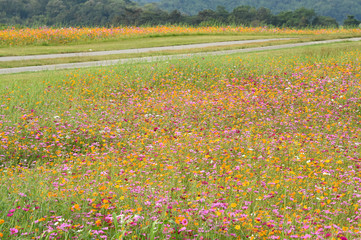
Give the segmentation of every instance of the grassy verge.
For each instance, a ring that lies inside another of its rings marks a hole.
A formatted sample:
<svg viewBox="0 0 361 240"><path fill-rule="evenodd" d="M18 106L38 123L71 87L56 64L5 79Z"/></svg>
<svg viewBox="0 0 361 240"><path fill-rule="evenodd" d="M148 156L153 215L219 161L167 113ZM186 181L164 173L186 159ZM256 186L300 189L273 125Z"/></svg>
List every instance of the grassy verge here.
<svg viewBox="0 0 361 240"><path fill-rule="evenodd" d="M196 53L218 51L227 50L244 49L249 48L271 46L285 44L294 43L298 43L311 41L311 39L305 38L300 39L284 40L265 42L255 43L241 44L237 44L225 46L200 48L195 49L181 50L157 51L147 53L125 54L120 54L99 56L79 57L59 58L53 59L31 60L0 62L0 68L7 68L22 67L31 66L50 65L55 64L70 63L85 62L106 60L121 59L134 58L156 56L174 55L179 54ZM314 39L312 41L316 41L321 39Z"/></svg>
<svg viewBox="0 0 361 240"><path fill-rule="evenodd" d="M242 49L246 48L268 46L289 43L304 42L305 40L298 40L285 40L266 42L257 43L239 44L235 44L226 46L212 47L198 48L194 49L176 50L158 51L154 51L147 53L118 54L110 55L99 56L77 57L60 58L52 59L30 60L14 61L4 62L0 62L0 68L10 68L17 67L34 66L67 63L83 62L94 61L133 58L155 56L171 55L180 54L194 53L205 52L216 51L238 49Z"/></svg>
<svg viewBox="0 0 361 240"><path fill-rule="evenodd" d="M359 43L342 43L323 46L314 46L248 54L237 54L229 56L205 57L87 69L9 75L1 78L0 136L2 149L0 156L0 234L5 239L33 238L90 239L185 239L189 238L224 239L357 239L361 237L360 210L361 174L360 151L361 137L360 116L361 68Z"/></svg>
<svg viewBox="0 0 361 240"><path fill-rule="evenodd" d="M306 58L320 58L335 55L339 52L349 51L356 48L360 47L361 43L359 42L340 42L336 43L297 47L295 48L266 51L261 51L254 53L235 53L231 56L250 56L255 55L259 57L284 56L285 52L289 52L293 55L299 55ZM0 84L5 84L10 81L29 81L29 78L36 82L45 78L62 78L67 76L70 70L58 70L54 71L48 71L31 73L22 73L3 75L0 81ZM189 50L190 53L205 52L223 50L234 50L233 46L231 47L217 47L207 48ZM236 48L237 50L241 47L248 48L255 47L268 46L273 43L266 43L260 45L260 43L252 44L245 44ZM136 56L140 57L153 56L144 54L134 55L129 56L123 56L125 55L118 56L114 59L123 58L127 58ZM164 53L164 55L168 55L181 54L186 52L180 51L172 51L169 53ZM282 44L295 42L295 40L286 40L284 41L275 41L278 43L282 42ZM112 60L111 56L107 56L110 57L105 59L101 58L93 59L94 61L101 60ZM88 71L88 69L76 69L77 72L83 73ZM100 67L100 69L105 69L114 68L114 66L110 66L106 67ZM297 40L297 42L308 42L304 40ZM157 51L157 55L161 55L161 53ZM136 63L142 65L145 63ZM92 69L97 69L97 67L93 67ZM91 57L87 60L91 61ZM22 65L26 67L30 65ZM266 67L266 71L270 70ZM6 65L10 67L13 65ZM46 63L42 63L43 66Z"/></svg>
<svg viewBox="0 0 361 240"><path fill-rule="evenodd" d="M0 47L0 56L19 56L43 54L70 53L77 52L100 51L125 49L142 48L149 47L170 46L188 44L203 43L225 41L260 39L298 37L307 39L312 41L315 40L322 40L344 38L357 37L361 34L343 34L321 35L311 35L289 34L217 34L203 34L201 35L192 35L170 36L148 37L135 38L126 39L108 40L88 42L72 43L64 45L42 46L27 46L5 47Z"/></svg>
<svg viewBox="0 0 361 240"><path fill-rule="evenodd" d="M222 34L220 35L190 35L174 36L152 37L133 38L127 39L108 40L100 41L77 43L73 43L64 45L44 46L29 46L7 47L0 48L0 56L20 56L29 55L46 54L67 53L78 52L99 51L113 50L128 49L152 47L169 46L189 44L202 43L225 41L247 40L256 39L278 38L280 35L237 35L233 34L229 35ZM287 37L286 35L281 37Z"/></svg>
<svg viewBox="0 0 361 240"><path fill-rule="evenodd" d="M248 56L255 55L258 57L283 56L286 51L292 53L292 55L300 55L307 58L321 58L337 54L337 52L349 51L361 46L361 42L338 42L340 43L335 43L307 46L302 46L294 48L265 51L261 51L253 53L235 53L231 56ZM68 74L70 70L58 70L54 71L47 71L32 73L23 73L3 75L0 84L6 84L10 81L29 81L30 78L33 81L37 82L45 78L49 79L56 78L65 78ZM287 40L283 41L279 41L268 43L244 44L240 46L224 47L216 47L197 49L193 49L186 52L184 51L176 51L158 52L154 55L171 55L189 53L207 52L212 51L229 50L246 48L268 46L272 45L272 43L279 44L294 43L295 40ZM79 59L74 58L73 62L93 61L104 60L110 60L114 59L140 57L155 56L152 54L134 54L130 55L115 55L113 59L111 55L106 58L99 57ZM35 64L42 65L62 63L70 63L66 57L63 62L53 61L50 61L55 59L46 60L45 62L40 61L38 64L37 61L28 64L26 60L24 64L13 62L4 63L4 68L14 67L31 66ZM87 72L89 69L78 69L74 71L82 73ZM114 68L114 66L108 67L99 67L102 69ZM304 40L296 40L298 42L308 42ZM266 66L265 71L270 71ZM142 65L143 63L136 63Z"/></svg>

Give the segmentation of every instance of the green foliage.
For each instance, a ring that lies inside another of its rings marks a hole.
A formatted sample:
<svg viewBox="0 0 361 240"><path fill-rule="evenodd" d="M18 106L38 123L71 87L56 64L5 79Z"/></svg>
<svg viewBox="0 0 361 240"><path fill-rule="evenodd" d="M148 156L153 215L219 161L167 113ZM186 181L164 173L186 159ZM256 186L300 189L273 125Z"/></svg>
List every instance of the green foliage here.
<svg viewBox="0 0 361 240"><path fill-rule="evenodd" d="M218 7L216 11L209 9L201 11L188 22L189 24L196 25L200 24L203 25L213 25L220 24L235 25L254 26L252 27L270 25L280 27L305 28L314 27L338 27L338 24L336 20L330 17L320 16L316 14L314 10L303 8L297 9L294 11L285 11L275 15L272 14L270 9L262 7L258 9L250 6L238 6L231 12L227 12L226 8Z"/></svg>
<svg viewBox="0 0 361 240"><path fill-rule="evenodd" d="M118 16L126 15L128 18L137 17L137 7L135 3L127 0L87 0L35 0L31 1L19 0L0 0L0 24L4 24L13 25L18 24L30 26L40 26L44 25L61 26L102 26L111 24Z"/></svg>
<svg viewBox="0 0 361 240"><path fill-rule="evenodd" d="M346 18L348 19L345 19L344 24L345 27L355 27L361 24L361 21L358 21L357 18L356 20L354 16L350 15Z"/></svg>
<svg viewBox="0 0 361 240"><path fill-rule="evenodd" d="M332 15L322 16L318 15L319 10L315 10L301 7L294 10L286 6L294 1L288 1L284 3L286 7L282 8L269 7L269 3L260 1L262 7L256 8L257 2L244 2L248 5L237 5L240 1L230 1L226 3L219 0L213 0L206 3L202 0L194 1L186 0L182 1L182 6L175 0L157 3L146 3L140 6L129 0L34 0L30 1L24 0L0 0L0 24L14 26L18 25L29 26L55 26L59 27L66 26L127 26L181 24L194 25L192 26L227 25L262 26L269 25L280 27L304 28L309 27L338 27L337 19L330 17ZM345 21L345 26L354 27L360 23L354 16L350 16ZM195 9L200 9L196 15L186 15L185 13L193 13ZM163 8L171 10L170 12L161 9ZM276 16L272 11L279 12ZM193 10L190 12L188 8Z"/></svg>
<svg viewBox="0 0 361 240"><path fill-rule="evenodd" d="M177 9L183 13L189 15L195 15L200 11L207 9L211 9L215 10L218 6L225 6L228 11L231 11L241 5L246 6L251 6L257 8L263 7L269 9L276 14L286 11L292 11L304 7L308 9L314 9L317 14L331 17L336 19L338 23L342 23L345 18L349 15L354 15L356 19L361 19L361 1L347 0L320 0L316 1L312 0L282 0L284 1L276 0L197 0L193 1L187 0L161 0L158 4L161 9L170 10ZM134 0L138 2L143 2L146 0ZM153 0L154 3L159 1Z"/></svg>

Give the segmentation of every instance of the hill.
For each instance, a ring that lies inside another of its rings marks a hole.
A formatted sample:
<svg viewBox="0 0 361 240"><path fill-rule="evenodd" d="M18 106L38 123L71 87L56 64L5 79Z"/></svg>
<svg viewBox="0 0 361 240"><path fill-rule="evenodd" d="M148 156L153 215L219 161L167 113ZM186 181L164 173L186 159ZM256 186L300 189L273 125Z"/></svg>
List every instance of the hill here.
<svg viewBox="0 0 361 240"><path fill-rule="evenodd" d="M361 19L361 0L284 0L159 0L161 1L153 0L162 9L171 11L176 9L185 14L191 15L195 15L200 11L207 9L215 10L219 6L224 6L226 10L231 11L235 8L242 5L249 5L258 8L262 7L270 9L275 14L285 11L292 11L303 7L309 9L314 9L317 14L334 18L340 23L350 15L354 15L357 19ZM139 3L148 3L152 0L134 0Z"/></svg>
<svg viewBox="0 0 361 240"><path fill-rule="evenodd" d="M194 26L203 25L221 24L228 25L233 24L249 26L256 26L271 25L279 27L293 27L297 28L314 27L337 27L336 18L340 24L345 20L348 15L355 15L356 18L350 17L343 23L348 26L357 26L360 22L356 19L361 19L361 7L360 0L352 3L353 7L344 7L352 4L346 0L343 5L337 5L337 0L333 4L323 5L318 2L319 8L306 6L302 6L301 2L310 0L295 1L291 0L284 2L280 0L272 0L275 4L261 0L255 0L254 4L249 0L236 1L232 0L223 7L224 0L212 0L208 2L201 0L192 1L188 0L162 0L157 3L150 3L151 0L141 0L137 3L129 0L17 0L0 0L0 27L12 25L31 26L117 26L163 25L168 24L186 24ZM328 12L320 15L320 7ZM264 7L253 6L257 4ZM235 5L243 2L243 5ZM360 12L354 12L359 8ZM332 14L337 16L331 18Z"/></svg>
<svg viewBox="0 0 361 240"><path fill-rule="evenodd" d="M119 23L118 19L122 19L122 23L126 24L134 18L137 18L138 10L137 4L129 0L30 0L0 0L0 25L19 25L32 26L36 25L79 26L101 26Z"/></svg>

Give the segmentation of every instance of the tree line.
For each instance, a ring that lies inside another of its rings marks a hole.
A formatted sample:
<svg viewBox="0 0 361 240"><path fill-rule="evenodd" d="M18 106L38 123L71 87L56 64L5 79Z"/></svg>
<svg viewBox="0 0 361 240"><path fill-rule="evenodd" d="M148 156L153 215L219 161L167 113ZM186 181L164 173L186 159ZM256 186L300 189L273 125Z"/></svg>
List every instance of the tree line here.
<svg viewBox="0 0 361 240"><path fill-rule="evenodd" d="M224 6L229 11L230 11L239 6L251 6L257 8L263 7L270 9L273 13L277 14L284 11L292 11L304 7L308 9L314 9L317 14L324 16L329 16L336 19L336 21L341 25L348 15L354 15L356 19L361 19L361 0L282 0L133 0L144 5L150 2L154 2L161 9L169 11L176 9L185 14L190 15L197 15L198 12L207 9L216 10L216 6Z"/></svg>
<svg viewBox="0 0 361 240"><path fill-rule="evenodd" d="M309 27L339 27L336 19L330 17L317 15L313 9L300 8L293 11L284 11L274 15L271 10L263 7L257 8L249 6L239 6L228 12L225 7L219 6L214 10L210 9L203 10L192 16L186 15L177 10L169 12L162 10L155 4L148 4L140 6L129 0L0 0L0 24L5 25L40 26L44 25L51 26L117 26L121 25L126 26L181 24L196 26L217 25L271 26L280 27L304 28ZM347 26L357 26L361 23L353 16L348 16L344 23Z"/></svg>

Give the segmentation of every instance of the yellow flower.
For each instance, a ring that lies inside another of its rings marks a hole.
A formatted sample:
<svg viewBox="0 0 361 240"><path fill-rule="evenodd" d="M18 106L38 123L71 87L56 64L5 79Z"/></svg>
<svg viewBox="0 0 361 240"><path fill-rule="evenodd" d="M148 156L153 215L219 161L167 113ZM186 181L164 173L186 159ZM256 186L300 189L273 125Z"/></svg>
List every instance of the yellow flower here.
<svg viewBox="0 0 361 240"><path fill-rule="evenodd" d="M101 224L101 219L100 221L99 219L95 222L97 226L100 226Z"/></svg>
<svg viewBox="0 0 361 240"><path fill-rule="evenodd" d="M2 219L0 219L0 225L4 223L5 221Z"/></svg>
<svg viewBox="0 0 361 240"><path fill-rule="evenodd" d="M235 228L237 230L241 229L240 228L240 225L236 225Z"/></svg>

